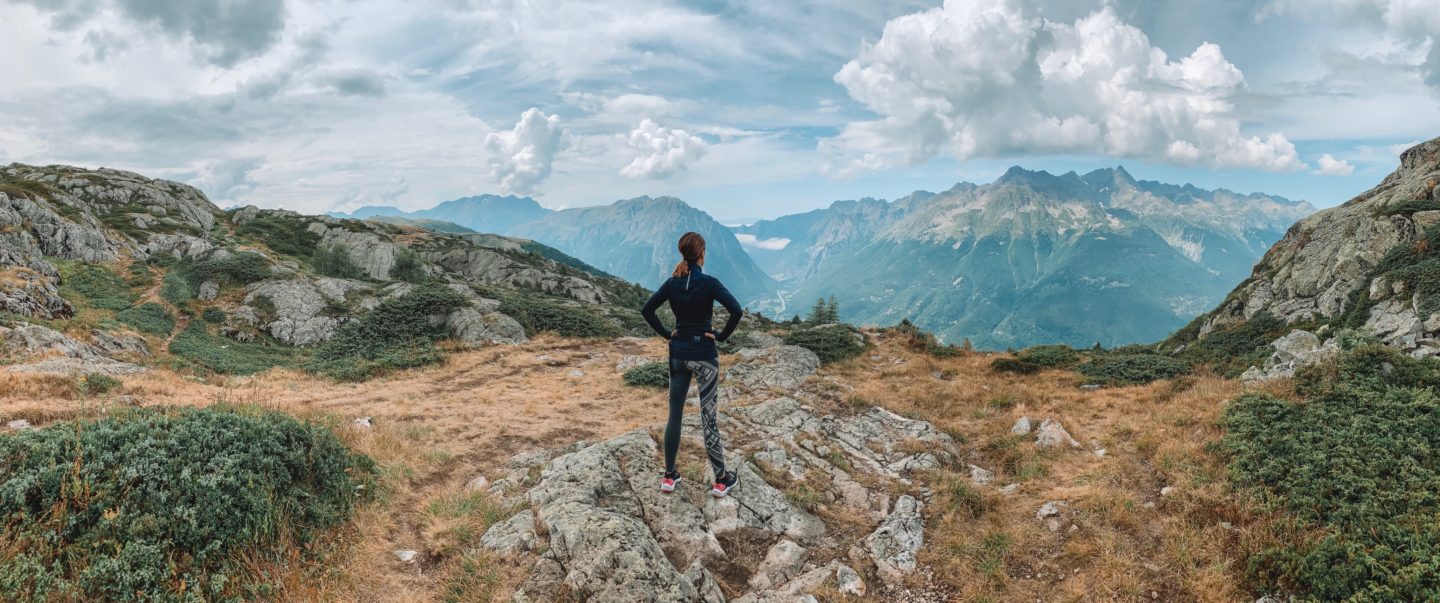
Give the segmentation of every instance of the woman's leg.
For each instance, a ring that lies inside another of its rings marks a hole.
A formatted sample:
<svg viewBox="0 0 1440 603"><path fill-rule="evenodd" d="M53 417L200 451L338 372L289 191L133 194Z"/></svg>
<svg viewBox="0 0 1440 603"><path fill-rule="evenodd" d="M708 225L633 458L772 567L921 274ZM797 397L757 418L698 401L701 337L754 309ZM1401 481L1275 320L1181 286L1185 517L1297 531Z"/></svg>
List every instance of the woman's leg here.
<svg viewBox="0 0 1440 603"><path fill-rule="evenodd" d="M717 424L716 409L719 372L718 361L687 361L686 366L697 376L700 398L701 419L706 450L717 481L725 474L724 450Z"/></svg>
<svg viewBox="0 0 1440 603"><path fill-rule="evenodd" d="M684 404L687 396L691 380L691 372L682 361L671 359L670 363L669 415L664 435L663 449L666 472L671 473L676 471L675 463L681 436L681 430Z"/></svg>

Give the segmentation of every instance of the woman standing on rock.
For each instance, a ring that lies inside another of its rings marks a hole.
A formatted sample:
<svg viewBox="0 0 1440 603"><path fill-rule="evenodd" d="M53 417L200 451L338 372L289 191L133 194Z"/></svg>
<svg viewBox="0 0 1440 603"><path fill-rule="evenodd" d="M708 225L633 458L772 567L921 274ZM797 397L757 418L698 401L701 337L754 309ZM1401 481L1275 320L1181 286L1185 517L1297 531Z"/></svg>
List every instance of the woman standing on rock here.
<svg viewBox="0 0 1440 603"><path fill-rule="evenodd" d="M724 453L716 418L717 388L719 377L717 342L724 342L736 329L743 313L741 306L719 280L701 272L706 256L705 240L696 232L687 232L679 240L678 247L682 257L671 276L651 297L641 311L648 324L663 338L669 340L669 360L670 382L668 421L664 436L665 473L661 481L661 491L668 493L674 491L681 478L675 464L680 441L683 409L693 375L698 380L701 415L706 450L716 478L711 491L715 497L724 497L738 484L738 475L726 470ZM723 329L717 335L712 326L713 305L718 301L730 315ZM656 315L658 308L668 300L676 320L675 328L667 331Z"/></svg>

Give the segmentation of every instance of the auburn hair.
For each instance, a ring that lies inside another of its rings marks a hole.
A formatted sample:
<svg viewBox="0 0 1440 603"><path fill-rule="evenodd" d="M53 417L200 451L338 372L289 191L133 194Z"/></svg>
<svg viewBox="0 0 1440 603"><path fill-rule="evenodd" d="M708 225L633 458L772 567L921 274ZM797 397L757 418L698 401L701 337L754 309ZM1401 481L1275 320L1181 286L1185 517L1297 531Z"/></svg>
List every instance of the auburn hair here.
<svg viewBox="0 0 1440 603"><path fill-rule="evenodd" d="M690 272L689 264L698 262L705 252L706 244L702 236L695 232L687 232L679 238L678 249L683 259L677 264L671 276L677 277L687 276Z"/></svg>

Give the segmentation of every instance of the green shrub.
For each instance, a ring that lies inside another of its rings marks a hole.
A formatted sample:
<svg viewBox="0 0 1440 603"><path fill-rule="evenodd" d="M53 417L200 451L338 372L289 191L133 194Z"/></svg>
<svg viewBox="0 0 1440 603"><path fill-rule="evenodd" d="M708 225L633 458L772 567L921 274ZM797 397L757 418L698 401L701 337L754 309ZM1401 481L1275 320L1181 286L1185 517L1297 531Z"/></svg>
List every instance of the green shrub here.
<svg viewBox="0 0 1440 603"><path fill-rule="evenodd" d="M178 273L172 272L166 274L162 280L162 285L159 296L173 305L179 306L192 299L196 296L196 288Z"/></svg>
<svg viewBox="0 0 1440 603"><path fill-rule="evenodd" d="M632 386L663 388L669 387L669 365L664 362L651 362L627 370L623 376L625 383Z"/></svg>
<svg viewBox="0 0 1440 603"><path fill-rule="evenodd" d="M141 332L159 335L166 335L174 330L175 324L173 317L160 303L148 302L139 306L126 309L116 314L117 320Z"/></svg>
<svg viewBox="0 0 1440 603"><path fill-rule="evenodd" d="M810 350L816 354L823 364L835 362L859 356L863 351L863 346L849 327L841 324L816 328L792 331L783 338L786 344L799 346Z"/></svg>
<svg viewBox="0 0 1440 603"><path fill-rule="evenodd" d="M359 279L365 276L364 272L352 258L346 248L338 245L329 245L315 250L312 257L311 264L319 274L336 278L353 279Z"/></svg>
<svg viewBox="0 0 1440 603"><path fill-rule="evenodd" d="M1042 368L1070 368L1077 364L1080 359L1079 353L1068 345L1060 344L1034 346L1021 351L1018 355L1019 359Z"/></svg>
<svg viewBox="0 0 1440 603"><path fill-rule="evenodd" d="M261 281L272 277L269 261L262 255L252 252L239 252L222 257L196 261L186 261L177 263L173 268L194 288L207 281L213 281L222 286L228 284L243 285Z"/></svg>
<svg viewBox="0 0 1440 603"><path fill-rule="evenodd" d="M321 240L321 236L308 230L308 220L277 215L260 214L235 227L237 234L263 243L273 251L299 259L309 259Z"/></svg>
<svg viewBox="0 0 1440 603"><path fill-rule="evenodd" d="M301 359L300 352L294 348L274 342L259 342L243 343L213 334L200 321L194 321L168 344L170 353L203 369L224 374L247 375L263 372L275 367L295 366Z"/></svg>
<svg viewBox="0 0 1440 603"><path fill-rule="evenodd" d="M523 326L527 334L533 336L543 331L566 337L613 337L620 333L619 329L599 314L596 308L574 302L554 300L536 295L517 292L500 295L501 304L499 311L512 317Z"/></svg>
<svg viewBox="0 0 1440 603"><path fill-rule="evenodd" d="M1261 364L1275 351L1270 344L1275 340L1289 333L1294 327L1266 312L1261 312L1246 321L1214 330L1202 338L1187 344L1177 357L1195 365L1207 365L1217 372L1229 377L1236 377L1249 367Z"/></svg>
<svg viewBox="0 0 1440 603"><path fill-rule="evenodd" d="M396 258L395 263L391 271L391 275L394 279L415 284L421 284L427 277L423 263L418 254L406 248L402 248Z"/></svg>
<svg viewBox="0 0 1440 603"><path fill-rule="evenodd" d="M1088 382L1110 385L1133 385L1144 384L1163 379L1169 379L1189 373L1191 369L1190 365L1183 361L1169 356L1152 353L1130 352L1115 351L1094 356L1090 361L1078 366L1077 371L1089 378Z"/></svg>
<svg viewBox="0 0 1440 603"><path fill-rule="evenodd" d="M1305 600L1346 601L1434 601L1440 594L1440 450L1440 367L1434 360L1418 361L1377 345L1346 354L1333 370L1310 371L1296 380L1312 395L1302 404L1257 393L1244 396L1225 410L1225 446L1232 480L1239 489L1254 494L1264 507L1281 512L1285 527L1277 532L1281 542L1250 556L1251 577L1262 587L1283 589Z"/></svg>
<svg viewBox="0 0 1440 603"><path fill-rule="evenodd" d="M96 395L108 393L117 389L123 385L120 380L108 375L101 373L91 373L86 375L80 380L78 384L83 393L90 395Z"/></svg>
<svg viewBox="0 0 1440 603"><path fill-rule="evenodd" d="M900 323L890 329L893 332L908 338L907 346L912 350L930 355L939 358L945 358L958 356L966 352L966 347L947 344L941 344L934 334L923 330L906 319L902 319Z"/></svg>
<svg viewBox="0 0 1440 603"><path fill-rule="evenodd" d="M105 266L98 264L76 262L72 264L62 265L62 284L60 290L62 296L71 301L102 309L119 311L130 307L139 297L125 280Z"/></svg>
<svg viewBox="0 0 1440 603"><path fill-rule="evenodd" d="M67 423L0 437L0 518L0 541L15 545L0 560L0 590L19 600L187 601L210 600L237 601L263 595L264 583L243 584L247 563L259 557L283 558L293 546L303 547L326 529L346 520L354 510L359 485L370 480L374 467L369 459L349 452L328 429L280 414L247 409L181 409L170 411L138 410L107 418Z"/></svg>
<svg viewBox="0 0 1440 603"><path fill-rule="evenodd" d="M465 297L447 287L438 285L419 285L405 295L387 300L357 320L351 320L340 327L332 338L319 346L310 365L311 371L340 380L357 381L398 369L411 368L439 362L444 357L433 342L448 335L445 326L433 324L427 317L446 314L467 304Z"/></svg>
<svg viewBox="0 0 1440 603"><path fill-rule="evenodd" d="M226 313L221 308L215 307L208 307L203 310L202 315L203 320L209 323L216 324L222 323L226 321L227 317Z"/></svg>
<svg viewBox="0 0 1440 603"><path fill-rule="evenodd" d="M991 369L996 372L1012 373L1025 375L1035 373L1042 369L1040 366L1019 358L1006 356L997 358L991 362Z"/></svg>

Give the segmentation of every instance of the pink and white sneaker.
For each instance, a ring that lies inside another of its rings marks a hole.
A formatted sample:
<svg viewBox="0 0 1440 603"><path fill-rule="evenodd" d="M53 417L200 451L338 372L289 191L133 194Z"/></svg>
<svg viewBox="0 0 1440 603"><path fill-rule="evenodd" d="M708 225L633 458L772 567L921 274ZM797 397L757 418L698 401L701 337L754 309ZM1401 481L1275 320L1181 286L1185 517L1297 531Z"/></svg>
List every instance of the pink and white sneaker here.
<svg viewBox="0 0 1440 603"><path fill-rule="evenodd" d="M660 486L660 490L665 493L673 493L682 478L678 472L671 472L665 474L662 478Z"/></svg>
<svg viewBox="0 0 1440 603"><path fill-rule="evenodd" d="M717 479L711 490L712 495L717 498L722 498L728 495L738 484L738 475L731 471L727 471L724 475Z"/></svg>

